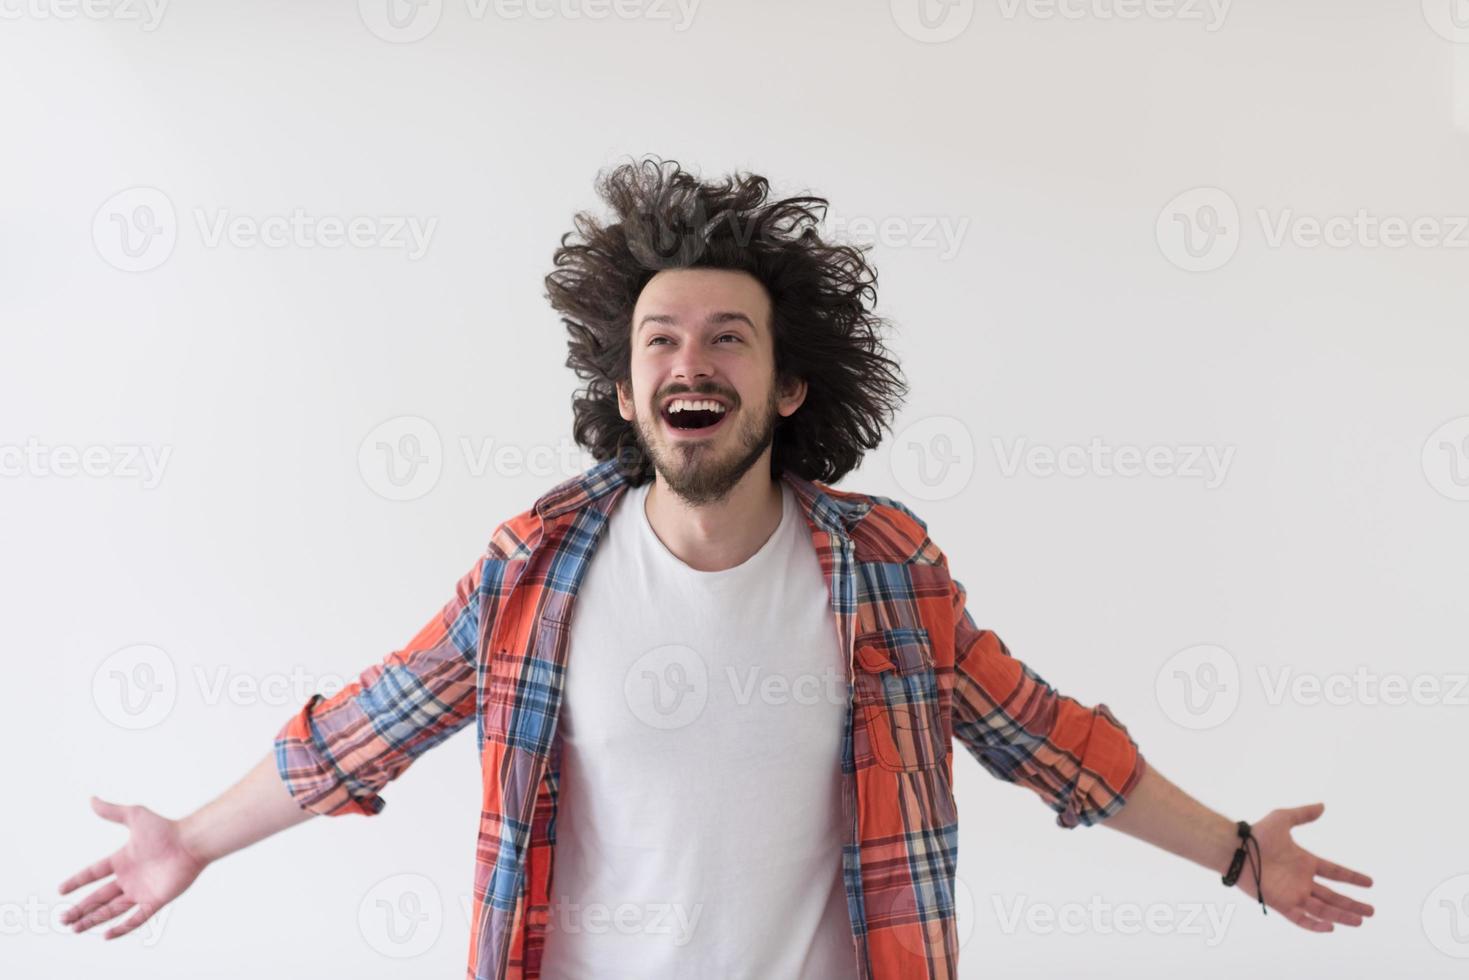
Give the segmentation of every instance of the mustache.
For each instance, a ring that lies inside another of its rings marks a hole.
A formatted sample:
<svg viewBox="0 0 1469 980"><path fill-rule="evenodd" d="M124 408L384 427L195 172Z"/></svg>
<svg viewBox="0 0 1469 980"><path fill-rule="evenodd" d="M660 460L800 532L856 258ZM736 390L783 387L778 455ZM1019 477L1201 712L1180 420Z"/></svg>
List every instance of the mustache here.
<svg viewBox="0 0 1469 980"><path fill-rule="evenodd" d="M739 404L739 397L734 391L712 384L707 384L695 387L680 385L671 386L656 394L653 400L654 405L660 404L668 398L677 395L717 395L727 399L732 406Z"/></svg>

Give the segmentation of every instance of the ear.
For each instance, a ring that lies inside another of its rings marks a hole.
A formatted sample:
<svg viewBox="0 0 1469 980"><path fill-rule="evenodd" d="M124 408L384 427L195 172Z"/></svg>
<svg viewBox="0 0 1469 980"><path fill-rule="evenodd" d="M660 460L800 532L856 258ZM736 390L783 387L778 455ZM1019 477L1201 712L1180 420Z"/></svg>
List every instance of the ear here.
<svg viewBox="0 0 1469 980"><path fill-rule="evenodd" d="M631 384L629 379L616 382L619 411L620 416L626 421L632 421L634 413L630 390Z"/></svg>
<svg viewBox="0 0 1469 980"><path fill-rule="evenodd" d="M780 386L780 392L778 396L777 407L781 416L788 417L794 413L804 401L807 393L807 384L804 378L786 378Z"/></svg>

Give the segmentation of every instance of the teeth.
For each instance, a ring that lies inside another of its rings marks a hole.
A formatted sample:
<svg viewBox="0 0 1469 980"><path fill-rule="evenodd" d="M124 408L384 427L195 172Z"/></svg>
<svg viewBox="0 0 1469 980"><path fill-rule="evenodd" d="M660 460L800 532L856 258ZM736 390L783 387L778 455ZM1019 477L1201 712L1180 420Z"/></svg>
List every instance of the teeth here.
<svg viewBox="0 0 1469 980"><path fill-rule="evenodd" d="M724 406L712 400L694 400L678 399L670 403L667 410L670 414L682 411L707 410L722 414L726 411Z"/></svg>

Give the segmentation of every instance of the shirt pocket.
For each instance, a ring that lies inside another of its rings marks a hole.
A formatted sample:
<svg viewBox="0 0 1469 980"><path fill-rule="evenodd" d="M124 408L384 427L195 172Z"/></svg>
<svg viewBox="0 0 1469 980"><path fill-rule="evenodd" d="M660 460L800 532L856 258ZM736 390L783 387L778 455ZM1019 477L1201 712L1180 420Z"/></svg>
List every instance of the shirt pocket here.
<svg viewBox="0 0 1469 980"><path fill-rule="evenodd" d="M854 706L865 727L868 745L880 768L891 771L920 771L944 764L947 752L940 713L939 687L929 633L922 627L883 628L858 634L855 641Z"/></svg>

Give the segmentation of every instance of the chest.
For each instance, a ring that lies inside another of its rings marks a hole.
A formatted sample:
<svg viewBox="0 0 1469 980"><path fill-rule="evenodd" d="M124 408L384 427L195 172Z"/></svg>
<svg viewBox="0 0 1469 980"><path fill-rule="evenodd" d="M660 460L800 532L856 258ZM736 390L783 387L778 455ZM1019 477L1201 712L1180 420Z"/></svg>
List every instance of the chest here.
<svg viewBox="0 0 1469 980"><path fill-rule="evenodd" d="M577 592L564 658L559 726L574 752L614 768L623 760L655 759L682 770L717 764L728 772L753 763L807 761L834 771L840 757L840 743L849 697L847 664L823 569L811 549L784 548L766 556L763 565L710 577L624 549L605 548L589 565Z"/></svg>

